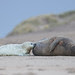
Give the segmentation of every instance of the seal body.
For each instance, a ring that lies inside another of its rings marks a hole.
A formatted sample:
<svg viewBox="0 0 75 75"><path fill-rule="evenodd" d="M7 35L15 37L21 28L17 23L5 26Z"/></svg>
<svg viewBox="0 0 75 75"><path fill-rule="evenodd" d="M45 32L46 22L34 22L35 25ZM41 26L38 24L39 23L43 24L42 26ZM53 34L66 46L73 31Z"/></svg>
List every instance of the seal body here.
<svg viewBox="0 0 75 75"><path fill-rule="evenodd" d="M36 46L34 47L32 51L34 55L39 56L46 56L44 55L49 56L50 54L50 48L49 47L54 40L56 38L54 37L50 39L45 39L38 42L36 42Z"/></svg>
<svg viewBox="0 0 75 75"><path fill-rule="evenodd" d="M34 46L35 45L31 42L25 42L21 44L9 44L1 46L0 47L0 55L18 55L22 56L30 53L31 50Z"/></svg>
<svg viewBox="0 0 75 75"><path fill-rule="evenodd" d="M72 40L68 39L69 38L59 37L52 37L52 38L38 42L37 41L36 45L33 50L33 54L35 55L44 56L48 56L46 55L51 56L55 56L53 55L58 56L66 56L75 55L75 45Z"/></svg>
<svg viewBox="0 0 75 75"><path fill-rule="evenodd" d="M64 56L75 55L75 52L73 55L73 52L72 54L73 50L75 51L75 49L71 50L73 49L72 48L74 45L73 41L67 38L61 37L57 37L52 43L50 46L50 52L51 50L50 54L51 53L50 55L59 55Z"/></svg>

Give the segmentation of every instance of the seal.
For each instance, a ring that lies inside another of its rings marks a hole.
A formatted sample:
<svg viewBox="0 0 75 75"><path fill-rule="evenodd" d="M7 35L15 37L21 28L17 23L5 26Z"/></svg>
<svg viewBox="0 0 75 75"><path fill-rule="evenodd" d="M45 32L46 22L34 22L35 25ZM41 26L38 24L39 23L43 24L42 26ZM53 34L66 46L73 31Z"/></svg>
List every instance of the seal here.
<svg viewBox="0 0 75 75"><path fill-rule="evenodd" d="M3 56L6 55L16 55L21 56L28 55L34 46L34 43L32 42L25 42L21 44L9 44L1 46L0 47L0 56L3 55Z"/></svg>
<svg viewBox="0 0 75 75"><path fill-rule="evenodd" d="M39 56L74 56L75 54L75 43L71 40L67 38L63 37L53 37L48 39L47 39L37 42L36 41L36 46L34 47L32 51L34 55Z"/></svg>

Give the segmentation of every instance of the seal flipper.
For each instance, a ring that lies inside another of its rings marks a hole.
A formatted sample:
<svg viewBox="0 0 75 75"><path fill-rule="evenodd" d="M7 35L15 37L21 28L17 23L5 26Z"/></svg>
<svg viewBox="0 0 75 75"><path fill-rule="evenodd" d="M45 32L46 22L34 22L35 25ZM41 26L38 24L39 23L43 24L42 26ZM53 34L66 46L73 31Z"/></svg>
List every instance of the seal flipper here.
<svg viewBox="0 0 75 75"><path fill-rule="evenodd" d="M57 37L50 45L49 47L50 51L50 52L54 50L59 43L63 38L61 37Z"/></svg>

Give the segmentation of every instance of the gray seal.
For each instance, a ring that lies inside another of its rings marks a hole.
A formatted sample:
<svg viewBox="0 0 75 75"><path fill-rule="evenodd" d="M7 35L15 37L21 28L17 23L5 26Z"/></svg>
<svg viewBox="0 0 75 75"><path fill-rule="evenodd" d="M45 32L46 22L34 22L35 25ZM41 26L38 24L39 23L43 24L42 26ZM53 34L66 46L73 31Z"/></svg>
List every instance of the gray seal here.
<svg viewBox="0 0 75 75"><path fill-rule="evenodd" d="M36 46L34 47L32 51L34 55L39 56L74 56L75 54L75 43L71 40L67 38L61 37L53 37L48 39L47 39L37 42L36 41Z"/></svg>

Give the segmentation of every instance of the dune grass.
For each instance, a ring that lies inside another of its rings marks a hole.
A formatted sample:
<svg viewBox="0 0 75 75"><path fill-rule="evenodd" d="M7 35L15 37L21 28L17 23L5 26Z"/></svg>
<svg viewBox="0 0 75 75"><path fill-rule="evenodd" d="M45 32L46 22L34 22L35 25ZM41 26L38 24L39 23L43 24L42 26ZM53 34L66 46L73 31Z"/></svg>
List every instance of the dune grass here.
<svg viewBox="0 0 75 75"><path fill-rule="evenodd" d="M75 11L69 11L71 12L66 12L62 14L57 15L51 14L53 15L43 15L35 17L30 18L22 22L14 28L12 32L9 34L8 35L8 36L15 35L23 34L36 31L40 31L50 29L53 27L66 24L69 22L73 21L74 20L75 22Z"/></svg>

